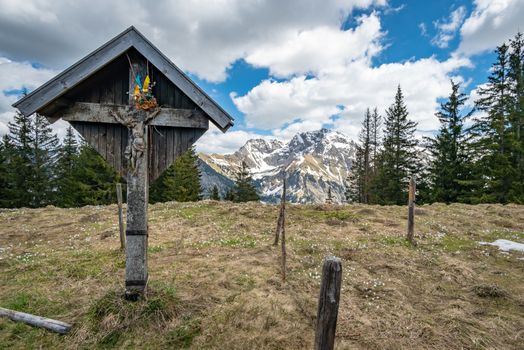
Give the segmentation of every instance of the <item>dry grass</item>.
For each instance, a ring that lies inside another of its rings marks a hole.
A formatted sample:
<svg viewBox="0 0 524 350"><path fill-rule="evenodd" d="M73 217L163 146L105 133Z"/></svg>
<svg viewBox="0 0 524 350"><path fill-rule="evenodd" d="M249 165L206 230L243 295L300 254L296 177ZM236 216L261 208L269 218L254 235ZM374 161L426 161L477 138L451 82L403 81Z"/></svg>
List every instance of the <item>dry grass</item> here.
<svg viewBox="0 0 524 350"><path fill-rule="evenodd" d="M416 208L416 247L411 247L404 238L407 209L403 207L355 206L289 206L287 221L288 274L286 284L280 278L279 249L271 246L279 207L256 204L236 204L207 201L187 204L164 203L150 206L150 284L147 300L129 304L121 298L124 266L123 254L118 250L117 206L64 209L55 208L6 210L0 212L0 306L63 320L75 325L70 335L62 336L6 320L0 320L0 348L172 348L215 349L299 349L312 347L322 258L331 253L343 259L343 283L336 342L337 349L519 349L524 342L524 253L504 253L476 242L502 238L524 242L524 207L513 205L433 205Z"/></svg>

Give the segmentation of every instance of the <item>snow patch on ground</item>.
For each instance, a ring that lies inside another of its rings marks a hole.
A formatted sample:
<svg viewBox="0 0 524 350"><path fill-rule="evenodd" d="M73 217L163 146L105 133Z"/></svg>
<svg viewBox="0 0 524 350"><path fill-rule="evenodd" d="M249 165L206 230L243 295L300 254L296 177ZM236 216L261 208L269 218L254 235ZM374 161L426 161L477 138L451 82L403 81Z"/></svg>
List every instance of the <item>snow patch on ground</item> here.
<svg viewBox="0 0 524 350"><path fill-rule="evenodd" d="M487 242L479 242L480 245L490 245L499 247L500 250L507 252L507 251L514 250L524 252L524 244L515 242L508 240L503 239L499 239L491 243Z"/></svg>

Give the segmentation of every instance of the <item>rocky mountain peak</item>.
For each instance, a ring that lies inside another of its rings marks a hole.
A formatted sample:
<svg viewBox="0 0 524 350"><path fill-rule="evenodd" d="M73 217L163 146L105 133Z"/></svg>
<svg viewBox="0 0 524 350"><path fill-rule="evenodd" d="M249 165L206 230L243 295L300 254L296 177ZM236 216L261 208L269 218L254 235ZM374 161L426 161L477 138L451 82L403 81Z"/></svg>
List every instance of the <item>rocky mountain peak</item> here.
<svg viewBox="0 0 524 350"><path fill-rule="evenodd" d="M234 173L242 161L246 162L252 173L263 200L271 202L278 201L281 188L282 177L285 169L289 187L289 200L296 202L324 202L329 187L335 199L340 202L344 200L345 182L354 155L355 143L345 135L336 131L324 128L319 130L298 133L286 144L278 140L256 139L251 139L235 153L227 155L201 155L202 161L209 165L203 173L203 177L207 176L204 172L215 171L226 178L233 179ZM215 179L219 177L214 174L207 174Z"/></svg>

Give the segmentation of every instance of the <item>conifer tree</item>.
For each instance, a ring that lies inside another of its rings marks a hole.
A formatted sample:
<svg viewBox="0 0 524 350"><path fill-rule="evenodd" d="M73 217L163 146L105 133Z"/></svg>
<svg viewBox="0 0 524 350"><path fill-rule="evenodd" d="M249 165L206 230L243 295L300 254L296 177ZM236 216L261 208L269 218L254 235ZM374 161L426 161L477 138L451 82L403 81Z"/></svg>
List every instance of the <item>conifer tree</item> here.
<svg viewBox="0 0 524 350"><path fill-rule="evenodd" d="M485 113L481 116L476 118L472 129L475 140L474 146L477 153L481 155L477 171L484 181L480 187L482 191L478 200L484 202L500 202L505 203L511 200L509 193L516 175L516 169L511 160L512 142L510 128L510 115L513 104L511 93L511 81L508 74L509 70L509 47L505 43L496 49L497 58L493 65L486 86L478 89L479 98L476 102L476 106Z"/></svg>
<svg viewBox="0 0 524 350"><path fill-rule="evenodd" d="M187 151L175 160L173 164L165 170L161 176L150 186L150 199L151 203L160 202L175 201L184 202L201 200L200 171L198 167L198 158L193 147Z"/></svg>
<svg viewBox="0 0 524 350"><path fill-rule="evenodd" d="M361 144L360 149L361 149L362 165L361 173L362 179L360 180L361 184L361 198L360 202L365 203L369 203L370 192L371 176L372 173L371 168L371 160L373 149L373 129L372 131L373 118L368 107L364 119L362 123L362 128L360 132L359 139Z"/></svg>
<svg viewBox="0 0 524 350"><path fill-rule="evenodd" d="M410 176L414 175L418 163L416 147L418 143L414 135L416 129L417 123L408 119L408 112L400 86L399 86L395 97L395 101L386 111L385 125L383 145L383 149L378 157L378 168L374 183L375 188L380 188L380 192L376 193L378 203L383 204L405 204L407 196L407 184Z"/></svg>
<svg viewBox="0 0 524 350"><path fill-rule="evenodd" d="M233 201L235 200L235 196L233 188L229 188L231 189L228 189L224 197L224 200L229 201Z"/></svg>
<svg viewBox="0 0 524 350"><path fill-rule="evenodd" d="M511 80L510 88L513 99L513 104L510 113L510 129L512 141L512 162L514 165L516 173L516 177L512 187L512 200L517 202L524 203L524 111L524 36L519 31L510 42L511 51L509 55L509 68L508 75Z"/></svg>
<svg viewBox="0 0 524 350"><path fill-rule="evenodd" d="M179 202L196 201L201 200L201 196L200 171L198 167L198 159L194 147L192 147L176 160L174 164L174 199Z"/></svg>
<svg viewBox="0 0 524 350"><path fill-rule="evenodd" d="M233 201L238 202L258 201L259 197L255 187L248 167L246 163L242 161L241 167L235 175L235 185L233 189Z"/></svg>
<svg viewBox="0 0 524 350"><path fill-rule="evenodd" d="M7 207L17 207L30 206L31 201L30 182L32 174L32 146L33 142L31 132L34 127L33 122L31 118L16 111L13 121L8 123L9 132L8 136L4 139L4 145L9 145L10 149L9 160L9 165L7 175L9 186L8 190L9 194L5 201Z"/></svg>
<svg viewBox="0 0 524 350"><path fill-rule="evenodd" d="M76 194L75 202L76 206L93 205L102 205L116 202L116 198L115 183L121 182L121 178L111 166L90 146L87 143L83 142L80 147L78 159L74 167L74 176L78 181L78 191Z"/></svg>
<svg viewBox="0 0 524 350"><path fill-rule="evenodd" d="M10 186L9 179L9 171L10 149L9 140L6 134L0 142L0 208L4 208L9 206L9 187Z"/></svg>
<svg viewBox="0 0 524 350"><path fill-rule="evenodd" d="M79 181L75 177L75 168L77 165L79 152L79 148L73 128L69 125L64 139L60 148L59 153L56 170L57 170L57 192L55 201L57 206L66 207L72 207L77 205L76 200L79 189Z"/></svg>
<svg viewBox="0 0 524 350"><path fill-rule="evenodd" d="M448 100L441 104L440 110L436 115L442 125L434 138L428 138L428 149L431 155L431 159L429 168L432 187L431 192L431 200L441 202L449 203L459 201L468 201L467 197L471 194L468 184L471 180L468 167L467 143L464 125L465 120L471 115L471 112L464 115L461 110L467 98L465 94L459 92L460 84L451 81L451 86L452 90Z"/></svg>
<svg viewBox="0 0 524 350"><path fill-rule="evenodd" d="M346 180L346 189L345 194L347 202L356 203L362 203L364 190L363 192L364 185L363 181L364 177L364 170L363 151L361 146L357 144L355 147L355 156L352 160L351 168L348 176Z"/></svg>
<svg viewBox="0 0 524 350"><path fill-rule="evenodd" d="M30 206L35 207L40 207L53 203L54 191L56 187L56 163L58 154L59 142L57 137L51 128L50 124L44 116L35 113L32 134L32 165L31 170L32 174L29 184L29 190L31 194L31 199Z"/></svg>
<svg viewBox="0 0 524 350"><path fill-rule="evenodd" d="M215 200L219 201L220 199L219 191L217 186L215 184L212 189L210 194L210 198L211 200Z"/></svg>

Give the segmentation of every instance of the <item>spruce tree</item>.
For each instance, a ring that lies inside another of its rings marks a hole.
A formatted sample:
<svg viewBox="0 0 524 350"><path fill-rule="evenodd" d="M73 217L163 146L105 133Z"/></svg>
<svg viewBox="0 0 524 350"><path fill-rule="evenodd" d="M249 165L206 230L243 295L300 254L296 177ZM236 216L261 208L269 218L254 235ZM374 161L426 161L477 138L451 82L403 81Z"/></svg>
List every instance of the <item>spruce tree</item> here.
<svg viewBox="0 0 524 350"><path fill-rule="evenodd" d="M249 169L244 161L242 161L241 167L235 175L235 185L233 189L233 201L238 202L258 201L259 197L253 182Z"/></svg>
<svg viewBox="0 0 524 350"><path fill-rule="evenodd" d="M116 198L115 183L121 182L121 178L111 166L87 143L83 142L80 147L80 151L78 156L78 160L75 164L73 173L78 182L78 190L75 196L75 202L77 206L92 205L99 205L110 204L116 202Z"/></svg>
<svg viewBox="0 0 524 350"><path fill-rule="evenodd" d="M192 147L176 160L174 164L174 199L180 202L197 201L201 200L201 196L200 171L198 167L198 159L194 147Z"/></svg>
<svg viewBox="0 0 524 350"><path fill-rule="evenodd" d="M151 203L174 201L175 199L175 164L173 163L151 184L150 188L149 199Z"/></svg>
<svg viewBox="0 0 524 350"><path fill-rule="evenodd" d="M395 204L400 205L405 203L407 199L407 186L409 177L415 174L418 163L416 146L419 144L415 137L416 123L408 119L408 113L400 85L395 96L395 101L386 111L385 126L383 144L383 150L377 158L378 162L377 172L374 182L374 188L381 188L376 194L378 203L383 204Z"/></svg>
<svg viewBox="0 0 524 350"><path fill-rule="evenodd" d="M432 187L430 200L448 203L459 201L470 201L466 198L470 195L470 189L468 185L471 179L469 174L467 148L467 137L464 126L464 122L472 113L462 114L462 108L467 98L465 94L459 92L460 84L451 81L451 93L447 101L441 104L440 109L436 114L441 124L441 126L437 134L434 138L428 138L428 147L431 157L429 169L430 173L430 180Z"/></svg>
<svg viewBox="0 0 524 350"><path fill-rule="evenodd" d="M7 207L17 207L30 206L32 195L31 197L30 185L32 173L32 147L33 141L31 132L34 127L33 120L29 117L24 115L17 111L12 121L8 123L9 133L5 140L4 145L10 145L9 165L7 175L9 186L9 194L5 201Z"/></svg>
<svg viewBox="0 0 524 350"><path fill-rule="evenodd" d="M233 188L229 188L231 189L228 189L224 197L224 200L227 201L234 201L235 199L235 194Z"/></svg>
<svg viewBox="0 0 524 350"><path fill-rule="evenodd" d="M64 139L60 147L56 170L57 172L57 190L55 202L57 206L66 207L71 207L76 206L77 194L79 190L79 182L75 175L75 167L77 166L79 151L79 147L73 128L69 125Z"/></svg>
<svg viewBox="0 0 524 350"><path fill-rule="evenodd" d="M509 47L504 44L496 48L497 59L493 65L486 86L478 89L479 98L476 102L476 106L486 113L476 118L472 130L475 140L474 146L476 151L480 156L477 172L485 182L480 185L481 192L478 200L484 202L500 202L505 203L512 200L509 192L517 175L516 170L511 158L512 140L510 129L510 114L512 110L513 102L511 94L511 81L509 75Z"/></svg>
<svg viewBox="0 0 524 350"><path fill-rule="evenodd" d="M361 146L357 144L355 147L355 155L352 160L351 167L349 174L346 180L346 187L345 196L347 201L353 203L362 203L364 194L364 185L363 181L364 177L364 163L363 150Z"/></svg>
<svg viewBox="0 0 524 350"><path fill-rule="evenodd" d="M369 203L370 196L371 174L372 176L371 164L372 160L371 159L374 145L373 144L373 118L368 107L365 115L359 137L359 140L361 144L360 148L362 160L362 165L361 174L362 179L360 180L362 193L360 202L365 203Z"/></svg>
<svg viewBox="0 0 524 350"><path fill-rule="evenodd" d="M511 51L509 55L509 68L508 75L511 80L510 88L513 101L510 112L510 133L512 141L512 162L514 165L516 173L516 177L513 183L511 191L512 200L520 203L524 203L524 114L524 36L519 31L510 42Z"/></svg>
<svg viewBox="0 0 524 350"><path fill-rule="evenodd" d="M44 116L35 113L32 134L32 176L30 177L29 188L31 195L31 199L30 206L35 207L41 207L52 203L54 197L56 186L56 166L59 144L58 138L51 128L50 124Z"/></svg>
<svg viewBox="0 0 524 350"><path fill-rule="evenodd" d="M4 208L9 206L9 199L10 195L9 190L10 183L9 182L9 177L10 147L9 140L6 134L0 142L0 208Z"/></svg>
<svg viewBox="0 0 524 350"><path fill-rule="evenodd" d="M214 185L211 191L210 195L210 199L213 200L219 201L220 200L220 196L218 188L216 185Z"/></svg>

